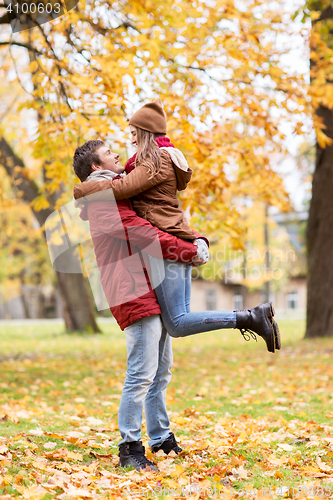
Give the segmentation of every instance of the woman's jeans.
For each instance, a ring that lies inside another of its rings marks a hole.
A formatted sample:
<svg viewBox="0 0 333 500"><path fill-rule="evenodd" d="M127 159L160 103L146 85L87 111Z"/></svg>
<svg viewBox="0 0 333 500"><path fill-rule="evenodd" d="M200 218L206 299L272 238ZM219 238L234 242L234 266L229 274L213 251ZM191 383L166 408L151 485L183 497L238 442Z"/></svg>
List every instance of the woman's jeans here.
<svg viewBox="0 0 333 500"><path fill-rule="evenodd" d="M236 328L236 312L228 311L214 311L190 312L191 280L191 268L190 264L185 264L169 260L163 260L150 257L149 260L151 267L150 279L158 300L161 310L163 323L169 334L173 337L184 337L195 334L209 331L227 328Z"/></svg>
<svg viewBox="0 0 333 500"><path fill-rule="evenodd" d="M125 382L120 403L118 417L118 424L122 439L121 444L126 442L137 441L141 439L142 414L144 404L147 432L150 438L149 445L153 446L161 444L165 441L171 432L169 428L169 421L165 404L166 388L171 379L171 369L173 361L171 338L168 334L162 323L160 315L153 315L136 321L125 329L127 348L127 368Z"/></svg>

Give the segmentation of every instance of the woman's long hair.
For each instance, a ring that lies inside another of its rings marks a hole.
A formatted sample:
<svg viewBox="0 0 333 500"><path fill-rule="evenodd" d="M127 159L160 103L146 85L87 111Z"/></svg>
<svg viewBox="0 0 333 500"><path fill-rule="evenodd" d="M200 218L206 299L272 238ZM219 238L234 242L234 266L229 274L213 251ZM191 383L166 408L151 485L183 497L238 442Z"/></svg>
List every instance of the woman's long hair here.
<svg viewBox="0 0 333 500"><path fill-rule="evenodd" d="M138 127L135 127L137 132L137 142L138 148L135 163L145 165L147 168L151 178L158 173L160 169L162 164L161 159L161 152L158 145L155 140L158 137L164 136L164 134L155 134L146 130L142 129Z"/></svg>

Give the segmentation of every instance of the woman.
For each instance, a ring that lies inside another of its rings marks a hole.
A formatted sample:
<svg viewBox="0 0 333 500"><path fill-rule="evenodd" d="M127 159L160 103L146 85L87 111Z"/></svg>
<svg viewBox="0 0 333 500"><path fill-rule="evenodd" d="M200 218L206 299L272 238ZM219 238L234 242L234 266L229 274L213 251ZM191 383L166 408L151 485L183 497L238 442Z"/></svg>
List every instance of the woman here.
<svg viewBox="0 0 333 500"><path fill-rule="evenodd" d="M138 147L137 154L127 162L125 169L128 175L121 179L114 179L97 182L82 183L74 188L74 195L76 199L99 192L105 191L105 199L110 199L110 191L116 200L131 198L133 207L137 214L147 220L153 225L166 232L192 242L196 239L197 235L190 227L178 203L177 192L185 189L191 177L192 173L183 154L173 146L165 135L167 126L166 116L160 98L145 105L132 116L129 123L132 136L132 143ZM224 328L239 328L246 341L250 339L249 333L254 339L256 333L265 340L268 351L273 353L282 346L278 326L274 319L274 308L270 302L245 311L207 311L190 313L191 266L169 260L162 261L164 268L161 272L161 262L150 257L152 271L151 280L162 311L162 320L169 334L173 337L181 337ZM205 246L204 239L197 239L198 246Z"/></svg>

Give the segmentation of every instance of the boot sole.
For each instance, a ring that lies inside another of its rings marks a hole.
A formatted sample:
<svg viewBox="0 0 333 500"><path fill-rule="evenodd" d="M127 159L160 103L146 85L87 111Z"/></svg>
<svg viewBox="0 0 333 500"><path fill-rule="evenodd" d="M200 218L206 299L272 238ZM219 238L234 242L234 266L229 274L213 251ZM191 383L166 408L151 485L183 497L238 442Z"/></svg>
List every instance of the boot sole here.
<svg viewBox="0 0 333 500"><path fill-rule="evenodd" d="M127 471L130 467L138 472L161 472L160 469L154 469L151 467L147 467L146 469L138 468L134 467L134 465L121 465L119 462L117 466L119 470L124 469L127 473Z"/></svg>
<svg viewBox="0 0 333 500"><path fill-rule="evenodd" d="M275 314L275 310L272 302L268 303L270 304L270 307L272 316L273 318Z"/></svg>
<svg viewBox="0 0 333 500"><path fill-rule="evenodd" d="M273 327L275 339L275 345L277 350L280 350L281 348L281 340L280 331L277 323L273 318Z"/></svg>
<svg viewBox="0 0 333 500"><path fill-rule="evenodd" d="M274 332L275 344L275 348L278 350L282 349L281 348L281 337L279 328L277 323L273 318L275 314L275 310L272 302L270 302L270 305L272 317L272 323Z"/></svg>
<svg viewBox="0 0 333 500"><path fill-rule="evenodd" d="M119 468L123 468L125 469L131 467L137 471L138 472L142 472L151 471L160 472L160 471L152 462L152 466L147 465L145 468L139 466L138 464L134 463L125 463L127 462L126 457L121 456L120 458L119 456L119 461L117 467Z"/></svg>
<svg viewBox="0 0 333 500"><path fill-rule="evenodd" d="M275 351L276 344L275 339L275 333L273 325L273 318L275 311L272 303L267 303L265 304L264 305L265 315L267 319L270 326L271 332L271 334L269 338L264 340L266 340L267 348L269 352L274 353Z"/></svg>
<svg viewBox="0 0 333 500"><path fill-rule="evenodd" d="M117 465L118 469L129 469L130 467L138 472L148 472L146 471L160 472L160 469L156 468L149 467L144 469L145 468L140 468L133 465L123 465L119 462Z"/></svg>

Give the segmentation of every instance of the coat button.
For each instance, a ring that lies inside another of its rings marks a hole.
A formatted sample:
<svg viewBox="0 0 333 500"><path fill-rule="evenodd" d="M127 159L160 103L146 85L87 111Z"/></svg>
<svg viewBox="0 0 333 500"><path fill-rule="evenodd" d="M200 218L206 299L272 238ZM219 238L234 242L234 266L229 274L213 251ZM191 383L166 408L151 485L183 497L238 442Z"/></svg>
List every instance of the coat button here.
<svg viewBox="0 0 333 500"><path fill-rule="evenodd" d="M132 269L135 270L135 266L132 266Z"/></svg>

